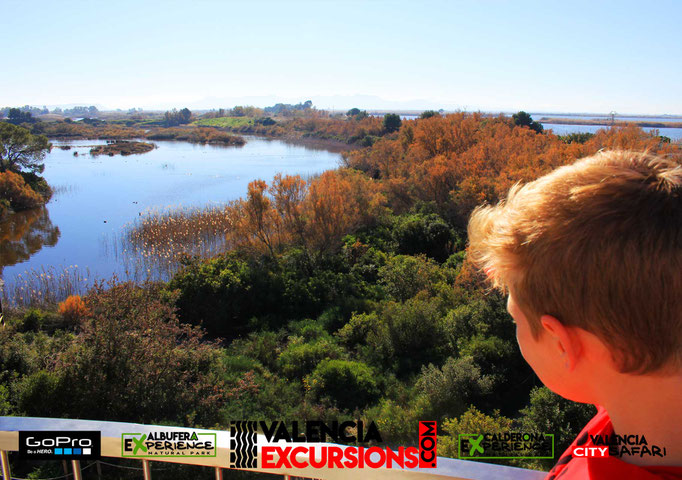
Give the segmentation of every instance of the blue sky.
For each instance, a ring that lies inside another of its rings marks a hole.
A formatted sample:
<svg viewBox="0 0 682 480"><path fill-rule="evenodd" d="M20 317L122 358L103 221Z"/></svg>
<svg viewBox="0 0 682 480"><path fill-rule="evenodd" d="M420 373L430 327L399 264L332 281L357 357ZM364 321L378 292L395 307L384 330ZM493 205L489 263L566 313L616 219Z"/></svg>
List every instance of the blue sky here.
<svg viewBox="0 0 682 480"><path fill-rule="evenodd" d="M544 111L682 114L682 33L680 29L682 1L576 1L341 1L111 1L25 1L1 0L0 30L2 69L0 76L0 105L94 104L109 108L228 107L241 102L269 104L274 100L303 101L311 97L319 107L437 107L492 111Z"/></svg>

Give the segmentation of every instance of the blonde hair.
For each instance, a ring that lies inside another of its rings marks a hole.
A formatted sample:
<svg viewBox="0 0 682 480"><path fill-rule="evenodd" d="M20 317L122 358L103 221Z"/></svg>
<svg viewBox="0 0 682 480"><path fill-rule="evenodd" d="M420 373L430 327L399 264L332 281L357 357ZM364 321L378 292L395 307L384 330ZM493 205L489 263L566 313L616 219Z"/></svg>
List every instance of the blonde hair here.
<svg viewBox="0 0 682 480"><path fill-rule="evenodd" d="M469 259L486 272L496 288L512 290L515 299L527 316L536 340L540 331L539 318L545 314L556 316L564 325L580 327L596 335L609 346L621 372L640 373L654 372L672 365L682 365L682 168L679 163L646 153L627 151L605 151L562 167L528 184L511 188L506 199L495 206L478 207L472 215L469 224Z"/></svg>

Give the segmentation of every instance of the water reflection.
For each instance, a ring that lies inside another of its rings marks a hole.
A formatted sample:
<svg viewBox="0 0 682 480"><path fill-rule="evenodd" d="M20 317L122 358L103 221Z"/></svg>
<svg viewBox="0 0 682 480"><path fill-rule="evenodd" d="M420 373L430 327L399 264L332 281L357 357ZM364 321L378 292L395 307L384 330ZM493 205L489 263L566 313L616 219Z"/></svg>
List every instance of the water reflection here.
<svg viewBox="0 0 682 480"><path fill-rule="evenodd" d="M45 246L55 246L60 238L60 229L52 224L47 208L43 207L11 214L0 222L0 271L5 267L26 261Z"/></svg>

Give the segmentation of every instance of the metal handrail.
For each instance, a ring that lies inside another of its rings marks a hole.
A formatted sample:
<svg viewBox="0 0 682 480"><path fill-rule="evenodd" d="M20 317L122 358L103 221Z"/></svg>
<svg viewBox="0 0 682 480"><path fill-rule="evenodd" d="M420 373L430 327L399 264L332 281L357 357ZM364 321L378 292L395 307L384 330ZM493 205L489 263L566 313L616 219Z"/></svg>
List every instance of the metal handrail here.
<svg viewBox="0 0 682 480"><path fill-rule="evenodd" d="M230 469L230 433L225 431L130 423L84 420L28 417L0 417L0 458L4 480L11 479L8 457L8 453L19 449L19 431L41 430L64 431L88 430L101 432L101 452L103 457L124 458L121 449L121 434L131 432L176 431L216 433L217 453L216 457L197 457L141 459L145 480L151 480L152 462L167 462L210 467L215 468L216 480L222 480L222 469ZM539 480L544 478L547 473L519 468L471 461L438 457L438 468L401 468L353 469L352 476L363 480L404 479L412 480ZM350 472L344 469L326 468L282 468L274 469L257 467L241 469L257 472L318 479L323 480L340 480L348 477ZM80 466L77 460L73 460L74 480L80 480ZM259 435L259 444L267 443L263 436Z"/></svg>

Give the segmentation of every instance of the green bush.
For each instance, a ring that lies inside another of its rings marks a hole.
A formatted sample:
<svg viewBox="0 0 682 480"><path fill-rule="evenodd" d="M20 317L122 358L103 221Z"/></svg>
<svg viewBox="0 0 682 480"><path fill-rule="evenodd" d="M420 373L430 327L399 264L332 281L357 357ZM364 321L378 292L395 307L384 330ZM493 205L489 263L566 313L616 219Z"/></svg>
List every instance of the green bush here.
<svg viewBox="0 0 682 480"><path fill-rule="evenodd" d="M380 283L385 286L385 290L390 296L399 301L405 301L413 297L418 293L425 290L433 292L435 285L444 279L443 273L437 264L430 260L422 256L417 257L406 255L397 255L389 258L384 266L379 269Z"/></svg>
<svg viewBox="0 0 682 480"><path fill-rule="evenodd" d="M444 262L453 251L454 233L443 219L435 214L411 214L397 217L393 230L393 235L398 245L398 253L412 255L423 254L439 262Z"/></svg>
<svg viewBox="0 0 682 480"><path fill-rule="evenodd" d="M312 396L317 400L328 398L337 404L339 408L351 411L368 405L377 401L380 392L376 380L376 373L367 365L361 362L333 359L328 359L320 362L313 372L307 378L307 385Z"/></svg>
<svg viewBox="0 0 682 480"><path fill-rule="evenodd" d="M440 420L445 417L454 417L463 414L470 404L476 404L485 396L491 393L493 384L490 377L483 375L472 357L464 357L457 359L450 357L440 369L432 364L423 368L415 386L415 392L427 399L426 410L427 418L436 418Z"/></svg>
<svg viewBox="0 0 682 480"><path fill-rule="evenodd" d="M149 423L171 422L176 424L213 425L218 419L218 411L225 399L220 370L220 352L214 344L206 342L198 329L179 323L173 308L163 300L159 285L138 287L128 283L119 284L113 283L106 288L99 283L86 296L89 314L81 323L80 332L66 351L60 354L45 378L39 378L27 392L38 392L52 388L45 403L32 407L31 415L46 416L37 409L50 407L48 400L60 406L59 415L81 418ZM51 376L57 374L58 382Z"/></svg>
<svg viewBox="0 0 682 480"><path fill-rule="evenodd" d="M312 372L319 363L325 359L337 359L344 356L344 351L329 338L323 338L309 343L292 342L281 354L279 358L280 368L283 374L289 378L302 378Z"/></svg>
<svg viewBox="0 0 682 480"><path fill-rule="evenodd" d="M56 417L68 416L69 393L63 383L63 374L58 372L42 370L26 376L22 379L18 386L18 410L27 416ZM78 418L78 414L74 413L77 416L73 418Z"/></svg>
<svg viewBox="0 0 682 480"><path fill-rule="evenodd" d="M564 452L582 429L596 413L596 408L592 405L573 402L554 393L547 388L543 386L534 388L530 394L530 402L528 406L521 410L521 421L524 430L535 433L554 433L555 449L557 457ZM542 468L549 469L555 463L552 459L541 463Z"/></svg>
<svg viewBox="0 0 682 480"><path fill-rule="evenodd" d="M514 423L511 419L501 416L499 411L493 411L492 417L483 413L472 406L458 418L450 418L445 420L442 424L442 430L447 434L438 438L438 455L450 458L459 458L459 434L488 433L504 433L513 429Z"/></svg>
<svg viewBox="0 0 682 480"><path fill-rule="evenodd" d="M167 288L178 293L176 304L178 308L178 315L182 321L195 325L200 325L206 329L209 335L231 339L248 332L250 319L261 312L266 301L268 289L257 288L253 270L247 262L231 254L200 262L196 261L190 263L173 277Z"/></svg>

